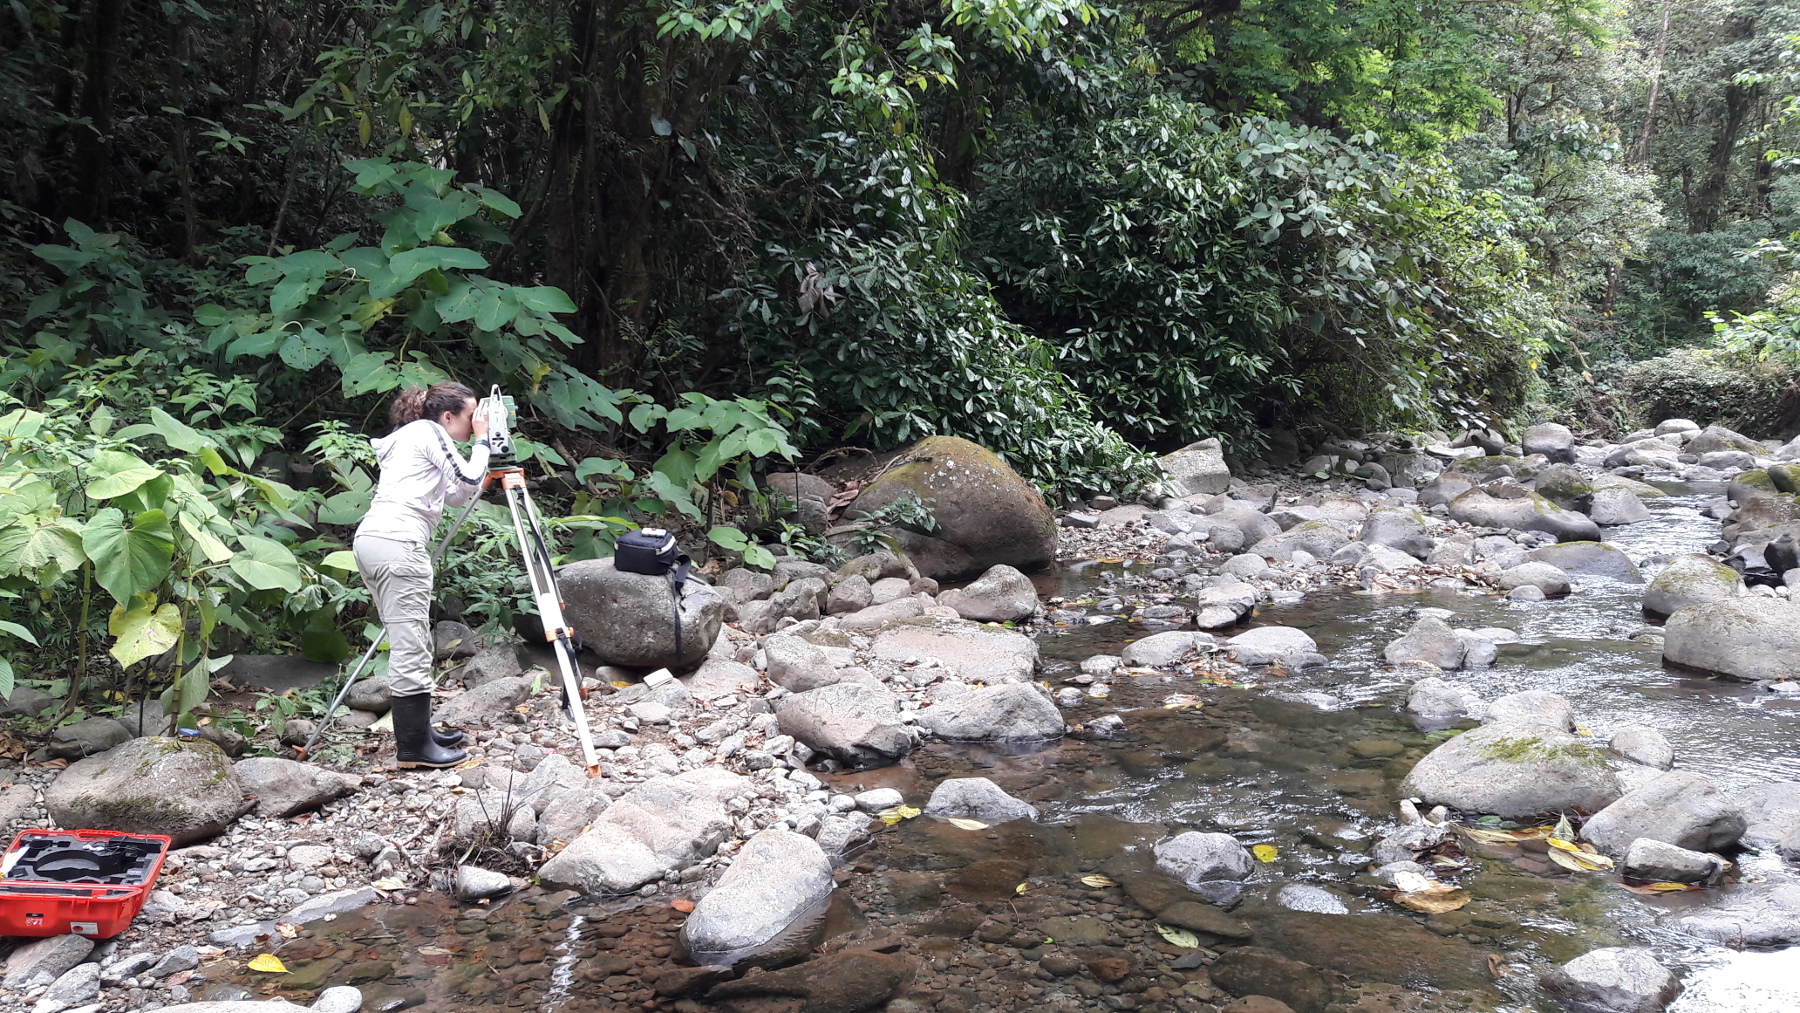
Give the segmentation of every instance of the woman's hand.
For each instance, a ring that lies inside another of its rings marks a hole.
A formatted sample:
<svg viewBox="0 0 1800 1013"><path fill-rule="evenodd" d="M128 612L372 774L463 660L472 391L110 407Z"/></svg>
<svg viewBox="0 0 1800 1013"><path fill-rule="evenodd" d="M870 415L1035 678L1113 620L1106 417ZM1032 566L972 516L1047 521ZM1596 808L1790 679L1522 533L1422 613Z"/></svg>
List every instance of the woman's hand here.
<svg viewBox="0 0 1800 1013"><path fill-rule="evenodd" d="M488 435L488 422L487 413L477 408L472 414L471 425L471 436L473 440L485 440Z"/></svg>

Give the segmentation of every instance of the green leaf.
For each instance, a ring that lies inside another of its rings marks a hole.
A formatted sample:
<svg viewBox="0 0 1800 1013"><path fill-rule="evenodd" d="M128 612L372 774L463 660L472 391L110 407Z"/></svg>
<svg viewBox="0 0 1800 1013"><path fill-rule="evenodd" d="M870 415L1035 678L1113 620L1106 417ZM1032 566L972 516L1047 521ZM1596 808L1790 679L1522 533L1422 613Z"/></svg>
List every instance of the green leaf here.
<svg viewBox="0 0 1800 1013"><path fill-rule="evenodd" d="M736 527L726 526L715 526L708 533L709 539L714 543L730 551L743 552L749 544L746 534Z"/></svg>
<svg viewBox="0 0 1800 1013"><path fill-rule="evenodd" d="M337 629L328 627L320 629L310 626L302 631L300 641L302 653L308 660L329 663L338 663L344 661L352 652L351 645L345 636Z"/></svg>
<svg viewBox="0 0 1800 1013"><path fill-rule="evenodd" d="M310 371L325 361L330 353L331 345L323 335L313 328L306 328L299 334L290 336L282 344L279 350L280 358L293 369L303 372Z"/></svg>
<svg viewBox="0 0 1800 1013"><path fill-rule="evenodd" d="M522 208L514 201L502 194L486 187L469 186L469 189L477 193L482 204L509 218L518 219L522 214Z"/></svg>
<svg viewBox="0 0 1800 1013"><path fill-rule="evenodd" d="M5 632L36 646L40 643L33 634L25 627L15 622L0 620L0 632Z"/></svg>
<svg viewBox="0 0 1800 1013"><path fill-rule="evenodd" d="M228 362L244 355L265 356L275 351L286 339L288 332L278 328L243 336L233 341L226 350L225 358Z"/></svg>
<svg viewBox="0 0 1800 1013"><path fill-rule="evenodd" d="M750 545L743 552L743 564L765 570L772 570L775 563L775 557L769 550L760 545Z"/></svg>
<svg viewBox="0 0 1800 1013"><path fill-rule="evenodd" d="M346 550L338 550L327 555L319 564L320 568L335 569L354 573L358 568L353 552Z"/></svg>
<svg viewBox="0 0 1800 1013"><path fill-rule="evenodd" d="M0 697L10 698L15 688L15 674L11 664L5 656L0 656Z"/></svg>
<svg viewBox="0 0 1800 1013"><path fill-rule="evenodd" d="M518 310L517 304L509 298L507 289L496 289L484 293L479 301L474 321L477 328L486 331L496 331L512 320Z"/></svg>
<svg viewBox="0 0 1800 1013"><path fill-rule="evenodd" d="M271 539L258 536L240 534L238 540L241 551L234 553L230 561L230 568L254 588L261 590L284 590L291 593L299 591L302 585L302 573L298 562L286 546Z"/></svg>
<svg viewBox="0 0 1800 1013"><path fill-rule="evenodd" d="M129 453L115 450L103 450L98 453L87 469L89 473L96 476L85 488L85 494L92 499L108 499L132 492L146 483L163 476L163 472Z"/></svg>
<svg viewBox="0 0 1800 1013"><path fill-rule="evenodd" d="M389 284L394 291L370 292L378 298L392 295L421 275L431 270L448 268L470 270L480 270L489 267L488 261L478 252L464 248L428 246L412 249L394 255L388 266L391 277Z"/></svg>
<svg viewBox="0 0 1800 1013"><path fill-rule="evenodd" d="M346 396L355 396L368 393L381 393L400 385L400 372L391 364L392 354L387 352L364 352L353 359L343 369L343 388Z"/></svg>
<svg viewBox="0 0 1800 1013"><path fill-rule="evenodd" d="M210 686L207 667L196 664L186 672L160 696L159 700L166 714L179 716L189 713L206 699Z"/></svg>
<svg viewBox="0 0 1800 1013"><path fill-rule="evenodd" d="M203 555L212 563L223 563L229 561L234 554L227 544L210 529L204 519L196 516L192 513L184 511L177 516L178 524L200 549Z"/></svg>
<svg viewBox="0 0 1800 1013"><path fill-rule="evenodd" d="M116 639L109 652L125 668L146 658L159 656L177 644L181 631L181 618L179 610L173 603L165 603L153 610L149 605L129 610L116 605L109 618L108 631Z"/></svg>
<svg viewBox="0 0 1800 1013"><path fill-rule="evenodd" d="M128 604L134 596L154 590L168 574L174 548L174 535L162 510L145 511L132 517L129 527L121 510L109 507L96 512L87 522L82 533L82 549L93 563L95 579L119 604Z"/></svg>
<svg viewBox="0 0 1800 1013"><path fill-rule="evenodd" d="M213 445L212 439L203 435L175 418L160 408L152 407L149 413L156 430L172 448L187 453L197 453L204 447Z"/></svg>
<svg viewBox="0 0 1800 1013"><path fill-rule="evenodd" d="M436 301L435 306L441 320L445 323L457 323L474 319L481 300L481 292L473 285L465 281L452 284L449 293Z"/></svg>
<svg viewBox="0 0 1800 1013"><path fill-rule="evenodd" d="M367 513L373 498L373 489L349 489L329 497L320 506L318 517L319 521L326 524L351 525L359 522Z"/></svg>
<svg viewBox="0 0 1800 1013"><path fill-rule="evenodd" d="M534 311L549 313L574 313L577 308L574 302L562 289L552 286L541 286L521 287L515 286L512 290L515 299L519 305Z"/></svg>

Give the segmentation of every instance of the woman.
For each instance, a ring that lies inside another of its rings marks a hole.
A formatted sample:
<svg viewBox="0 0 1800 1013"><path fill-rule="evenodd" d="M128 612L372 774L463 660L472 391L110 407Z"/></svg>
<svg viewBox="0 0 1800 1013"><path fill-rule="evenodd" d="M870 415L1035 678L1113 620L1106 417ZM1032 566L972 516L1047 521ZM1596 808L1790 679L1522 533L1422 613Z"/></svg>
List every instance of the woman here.
<svg viewBox="0 0 1800 1013"><path fill-rule="evenodd" d="M354 537L354 554L362 576L373 597L389 643L390 696L399 768L450 767L464 760L465 752L451 748L464 740L460 731L439 732L431 728L431 695L434 688L432 639L429 621L434 582L429 543L446 505L462 505L481 491L489 455L486 417L477 414L475 393L459 382L442 382L427 388L403 388L389 411L394 430L387 436L372 441L381 472L374 501ZM474 437L470 460L464 461L453 444Z"/></svg>

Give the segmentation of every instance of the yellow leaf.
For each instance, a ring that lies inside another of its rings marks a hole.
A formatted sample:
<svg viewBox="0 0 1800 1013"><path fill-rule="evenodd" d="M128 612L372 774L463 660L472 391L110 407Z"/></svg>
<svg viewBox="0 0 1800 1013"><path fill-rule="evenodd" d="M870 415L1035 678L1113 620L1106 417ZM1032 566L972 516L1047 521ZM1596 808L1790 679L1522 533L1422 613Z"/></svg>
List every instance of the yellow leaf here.
<svg viewBox="0 0 1800 1013"><path fill-rule="evenodd" d="M385 891L396 891L404 889L406 884L398 878L390 876L381 878L374 881L370 884L374 889Z"/></svg>
<svg viewBox="0 0 1800 1013"><path fill-rule="evenodd" d="M1028 888L1028 884L1021 882L1015 889L1015 895L1022 895L1026 893Z"/></svg>
<svg viewBox="0 0 1800 1013"><path fill-rule="evenodd" d="M877 814L883 821L891 825L906 819L910 819L919 815L921 810L908 806L902 805L882 811Z"/></svg>
<svg viewBox="0 0 1800 1013"><path fill-rule="evenodd" d="M1546 842L1556 850L1550 853L1553 859L1559 854L1566 854L1586 870L1612 869L1613 865L1612 860L1593 851L1591 845L1577 845L1553 838Z"/></svg>
<svg viewBox="0 0 1800 1013"><path fill-rule="evenodd" d="M1646 885L1645 889L1656 892L1683 892L1691 889L1688 885L1679 883L1667 882L1654 882Z"/></svg>
<svg viewBox="0 0 1800 1013"><path fill-rule="evenodd" d="M1263 863L1272 863L1278 856L1278 850L1275 846L1267 844L1257 844L1252 849L1254 856Z"/></svg>
<svg viewBox="0 0 1800 1013"><path fill-rule="evenodd" d="M422 955L431 956L444 956L451 955L453 951L440 947L432 945L420 946L417 952Z"/></svg>
<svg viewBox="0 0 1800 1013"><path fill-rule="evenodd" d="M283 922L277 924L277 930L278 934L285 938L289 939L296 938L300 930L300 926L293 923Z"/></svg>
<svg viewBox="0 0 1800 1013"><path fill-rule="evenodd" d="M1550 850L1548 856L1554 863L1564 868L1577 872L1588 871L1579 861L1567 852L1559 850Z"/></svg>
<svg viewBox="0 0 1800 1013"><path fill-rule="evenodd" d="M1395 896L1395 902L1406 908L1428 914L1438 914L1456 910L1468 904L1472 898L1466 891L1441 884L1437 888L1411 893L1403 893Z"/></svg>
<svg viewBox="0 0 1800 1013"><path fill-rule="evenodd" d="M252 959L247 966L250 970L273 973L290 973L280 959L271 954L261 954Z"/></svg>
<svg viewBox="0 0 1800 1013"><path fill-rule="evenodd" d="M952 825L965 830L978 830L987 829L989 825L977 820L966 818L947 818L946 821Z"/></svg>
<svg viewBox="0 0 1800 1013"><path fill-rule="evenodd" d="M1199 948L1199 941L1197 936L1189 930L1159 923L1155 926L1160 935L1168 942L1175 946L1192 949Z"/></svg>
<svg viewBox="0 0 1800 1013"><path fill-rule="evenodd" d="M1097 874L1084 877L1079 881L1090 887L1101 888L1117 886L1117 882L1106 876Z"/></svg>

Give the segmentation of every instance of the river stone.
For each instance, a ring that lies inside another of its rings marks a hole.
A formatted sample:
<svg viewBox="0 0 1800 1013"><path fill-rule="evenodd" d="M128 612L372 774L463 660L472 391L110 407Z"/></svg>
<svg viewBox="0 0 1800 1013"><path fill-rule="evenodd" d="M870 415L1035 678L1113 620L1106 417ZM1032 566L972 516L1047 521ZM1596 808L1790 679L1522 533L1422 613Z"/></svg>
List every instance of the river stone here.
<svg viewBox="0 0 1800 1013"><path fill-rule="evenodd" d="M1053 703L1035 685L1022 683L979 688L960 693L919 712L919 724L940 738L955 741L1038 741L1057 738L1064 733L1063 719Z"/></svg>
<svg viewBox="0 0 1800 1013"><path fill-rule="evenodd" d="M1397 549L1419 559L1427 557L1436 543L1428 533L1424 515L1416 508L1404 505L1379 507L1369 513L1363 524L1358 537L1360 542Z"/></svg>
<svg viewBox="0 0 1800 1013"><path fill-rule="evenodd" d="M512 890L511 880L505 874L472 865L461 865L456 871L454 883L454 894L457 899L470 902L502 896Z"/></svg>
<svg viewBox="0 0 1800 1013"><path fill-rule="evenodd" d="M1532 483L1533 490L1561 508L1587 513L1592 502L1593 488L1578 468L1570 464L1552 464L1538 472Z"/></svg>
<svg viewBox="0 0 1800 1013"><path fill-rule="evenodd" d="M1034 486L1024 480L993 452L958 437L934 436L917 442L896 456L895 463L865 488L848 510L872 514L903 498L916 498L932 509L936 523L929 534L903 528L887 529L923 576L945 581L979 573L996 564L1007 564L1030 572L1053 562L1058 539L1054 515Z"/></svg>
<svg viewBox="0 0 1800 1013"><path fill-rule="evenodd" d="M1541 980L1547 990L1575 1009L1603 1011L1607 1013L1659 1013L1682 992L1682 986L1674 974L1657 962L1652 951L1646 948L1609 947L1589 952L1544 975Z"/></svg>
<svg viewBox="0 0 1800 1013"><path fill-rule="evenodd" d="M1739 597L1746 593L1741 576L1733 569L1704 554L1696 553L1676 557L1648 584L1643 601L1643 610L1654 615L1667 616L1684 607Z"/></svg>
<svg viewBox="0 0 1800 1013"><path fill-rule="evenodd" d="M1574 461L1574 435L1568 427L1555 423L1542 423L1527 428L1521 436L1521 447L1526 455L1543 454L1553 463L1569 463Z"/></svg>
<svg viewBox="0 0 1800 1013"><path fill-rule="evenodd" d="M830 894L834 887L830 860L813 839L778 826L756 832L740 849L714 889L697 902L680 930L684 944L703 963L723 963L717 958L766 943L795 920Z"/></svg>
<svg viewBox="0 0 1800 1013"><path fill-rule="evenodd" d="M1298 628L1282 626L1265 626L1248 630L1231 638L1227 641L1239 663L1249 665L1260 665L1293 658L1302 655L1317 655L1318 646L1311 636Z"/></svg>
<svg viewBox="0 0 1800 1013"><path fill-rule="evenodd" d="M873 604L873 591L870 582L861 575L857 574L842 579L830 587L825 608L826 615L840 615L857 612Z"/></svg>
<svg viewBox="0 0 1800 1013"><path fill-rule="evenodd" d="M1168 667L1179 661L1198 645L1209 647L1213 644L1212 636L1188 631L1168 631L1139 639L1125 645L1117 662L1127 666ZM1112 666L1108 665L1104 671L1092 674L1109 674Z"/></svg>
<svg viewBox="0 0 1800 1013"><path fill-rule="evenodd" d="M548 848L560 841L565 843L578 837L613 801L604 791L605 785L590 779L587 784L557 794L542 809L536 828L535 843Z"/></svg>
<svg viewBox="0 0 1800 1013"><path fill-rule="evenodd" d="M1169 906L1157 913L1158 920L1164 923L1174 925L1221 939L1244 940L1251 937L1251 929L1245 923L1231 917L1214 905L1193 901L1183 900Z"/></svg>
<svg viewBox="0 0 1800 1013"><path fill-rule="evenodd" d="M1674 757L1673 748L1664 735L1655 729L1641 725L1627 725L1614 732L1609 742L1609 748L1626 759L1639 764L1667 771L1672 767Z"/></svg>
<svg viewBox="0 0 1800 1013"><path fill-rule="evenodd" d="M710 1010L801 1010L807 1013L859 1013L881 1009L913 976L916 968L910 959L866 950L848 950L809 960L780 970L752 974L716 985L705 994L710 1003L698 1008ZM719 1000L761 996L780 997L772 1002L723 1004Z"/></svg>
<svg viewBox="0 0 1800 1013"><path fill-rule="evenodd" d="M320 992L309 1009L314 1013L360 1013L365 999L360 990L353 986L331 986ZM383 1008L393 1008L384 1001Z"/></svg>
<svg viewBox="0 0 1800 1013"><path fill-rule="evenodd" d="M1800 943L1800 883L1786 882L1743 883L1726 889L1722 898L1715 904L1686 912L1675 920L1675 927L1680 931L1736 948L1779 946Z"/></svg>
<svg viewBox="0 0 1800 1013"><path fill-rule="evenodd" d="M1749 787L1740 793L1739 798L1747 823L1743 839L1744 845L1759 848L1771 848L1777 846L1783 839L1800 832L1800 782L1776 782Z"/></svg>
<svg viewBox="0 0 1800 1013"><path fill-rule="evenodd" d="M57 826L169 835L177 847L219 834L250 807L228 758L217 746L204 740L188 742L164 737L145 737L130 740L106 752L73 763L45 791L45 807Z"/></svg>
<svg viewBox="0 0 1800 1013"><path fill-rule="evenodd" d="M61 935L42 938L22 945L7 958L4 984L7 989L23 989L42 984L49 984L86 959L95 947L95 941L79 935Z"/></svg>
<svg viewBox="0 0 1800 1013"><path fill-rule="evenodd" d="M1030 578L1012 566L1000 564L991 567L978 578L964 587L941 592L937 597L938 605L956 609L961 618L982 622L1015 622L1030 617L1037 609L1037 592Z"/></svg>
<svg viewBox="0 0 1800 1013"><path fill-rule="evenodd" d="M1520 722L1547 725L1569 732L1575 731L1575 722L1571 706L1564 696L1543 690L1527 690L1501 696L1488 704L1485 721L1489 723L1502 722Z"/></svg>
<svg viewBox="0 0 1800 1013"><path fill-rule="evenodd" d="M1704 777L1687 771L1667 771L1638 787L1594 814L1582 827L1579 836L1607 854L1622 856L1634 840L1649 838L1696 851L1720 851L1737 843L1745 831L1746 821L1739 805Z"/></svg>
<svg viewBox="0 0 1800 1013"><path fill-rule="evenodd" d="M99 963L81 963L63 973L39 996L33 1007L33 1013L55 1013L91 1001L99 995L101 988L101 971Z"/></svg>
<svg viewBox="0 0 1800 1013"><path fill-rule="evenodd" d="M1446 726L1477 714L1483 709L1480 697L1472 691L1436 677L1428 677L1413 683L1408 692L1408 709L1425 721Z"/></svg>
<svg viewBox="0 0 1800 1013"><path fill-rule="evenodd" d="M1513 722L1495 722L1473 729L1441 744L1416 764L1400 786L1401 796L1418 796L1427 804L1443 804L1474 813L1498 815L1507 819L1525 819L1546 812L1576 807L1595 812L1617 800L1623 794L1618 778L1601 752L1590 743L1554 726Z"/></svg>
<svg viewBox="0 0 1800 1013"><path fill-rule="evenodd" d="M1651 838L1645 837L1632 841L1625 854L1620 870L1628 877L1651 882L1672 882L1710 885L1723 875L1727 864L1717 856L1686 849Z"/></svg>
<svg viewBox="0 0 1800 1013"><path fill-rule="evenodd" d="M1171 478L1178 496L1201 494L1217 494L1226 492L1230 485L1231 473L1224 459L1221 441L1216 438L1209 438L1191 444L1160 458L1161 465Z"/></svg>
<svg viewBox="0 0 1800 1013"><path fill-rule="evenodd" d="M205 1001L197 1003L187 1003L160 1007L158 1013L311 1013L308 1007L294 1004L278 998L264 1000Z"/></svg>
<svg viewBox="0 0 1800 1013"><path fill-rule="evenodd" d="M1489 494L1484 488L1475 488L1461 494L1449 502L1449 514L1452 519L1464 523L1492 528L1543 531L1555 536L1560 541L1597 541L1601 538L1598 525L1587 516L1560 508L1546 499L1532 492L1515 499L1499 498Z"/></svg>
<svg viewBox="0 0 1800 1013"><path fill-rule="evenodd" d="M1254 861L1249 851L1230 834L1189 831L1153 846L1157 870L1181 880L1191 889L1198 889L1200 884L1222 880L1244 880L1254 870Z"/></svg>
<svg viewBox="0 0 1800 1013"><path fill-rule="evenodd" d="M1209 526L1228 526L1235 529L1243 536L1243 545L1252 545L1282 533L1280 526L1266 514L1234 501L1217 513L1208 515L1207 522Z"/></svg>
<svg viewBox="0 0 1800 1013"><path fill-rule="evenodd" d="M584 893L617 894L629 891L709 857L730 834L732 823L721 802L750 792L748 779L713 767L646 782L625 794L596 818L592 826L537 870L540 880L555 887L576 889Z"/></svg>
<svg viewBox="0 0 1800 1013"><path fill-rule="evenodd" d="M861 681L848 681L785 697L777 713L780 731L851 767L882 766L910 752L913 742L901 720L898 698L884 686Z"/></svg>
<svg viewBox="0 0 1800 1013"><path fill-rule="evenodd" d="M1406 634L1387 645L1384 651L1384 660L1397 665L1424 661L1442 670L1454 670L1462 667L1466 653L1465 643L1443 620L1428 616L1417 621Z"/></svg>
<svg viewBox="0 0 1800 1013"><path fill-rule="evenodd" d="M979 777L945 779L935 788L923 811L928 815L969 818L992 824L1019 819L1036 819L1039 813L1033 806L1008 794L988 778Z"/></svg>
<svg viewBox="0 0 1800 1013"><path fill-rule="evenodd" d="M1040 647L1034 639L1012 630L980 626L967 620L938 617L922 617L889 625L876 634L872 647L873 656L880 659L902 662L915 657L932 657L940 661L963 681L989 684L1014 683L1029 680L1037 668ZM857 618L875 609L858 614Z"/></svg>
<svg viewBox="0 0 1800 1013"><path fill-rule="evenodd" d="M1601 542L1564 542L1532 550L1528 555L1529 560L1550 564L1569 574L1605 577L1625 583L1642 584L1644 580L1637 567L1625 553L1613 545Z"/></svg>
<svg viewBox="0 0 1800 1013"><path fill-rule="evenodd" d="M1503 590L1509 591L1528 586L1537 588L1547 597L1567 595L1572 587L1568 574L1558 567L1546 562L1529 561L1502 571L1497 578L1497 584Z"/></svg>
<svg viewBox="0 0 1800 1013"><path fill-rule="evenodd" d="M436 709L433 721L453 726L482 725L515 717L513 708L530 698L533 679L522 675L516 677L496 679L464 692Z"/></svg>
<svg viewBox="0 0 1800 1013"><path fill-rule="evenodd" d="M1685 606L1670 616L1664 628L1664 661L1692 669L1729 675L1747 681L1788 678L1800 671L1800 607L1778 598L1750 596Z"/></svg>
<svg viewBox="0 0 1800 1013"><path fill-rule="evenodd" d="M1687 442L1685 448L1688 453L1698 455L1727 450L1740 450L1756 455L1766 455L1767 448L1743 435L1727 428L1716 424L1707 427Z"/></svg>
<svg viewBox="0 0 1800 1013"><path fill-rule="evenodd" d="M1248 945L1227 950L1210 967L1211 980L1217 986L1237 995L1271 997L1287 1005L1296 1013L1323 1013L1331 999L1331 988L1325 977L1314 968L1276 952Z"/></svg>
<svg viewBox="0 0 1800 1013"><path fill-rule="evenodd" d="M795 693L800 693L837 683L840 679L840 673L823 650L817 646L797 636L777 634L763 638L762 647L767 663L767 674L770 681Z"/></svg>
<svg viewBox="0 0 1800 1013"><path fill-rule="evenodd" d="M362 777L335 772L312 765L276 757L250 757L237 762L231 767L245 793L256 798L258 814L265 817L286 817L316 808L328 802L352 793L361 786Z"/></svg>
<svg viewBox="0 0 1800 1013"><path fill-rule="evenodd" d="M668 577L619 571L610 558L576 561L557 572L567 620L588 647L606 664L653 668L690 666L703 660L718 635L723 620L724 600L710 585L692 579L683 585L679 609L681 638L679 657L676 650L676 605Z"/></svg>
<svg viewBox="0 0 1800 1013"><path fill-rule="evenodd" d="M1598 489L1594 492L1588 512L1591 519L1603 527L1628 524L1648 520L1652 515L1637 494L1627 488L1614 487Z"/></svg>

